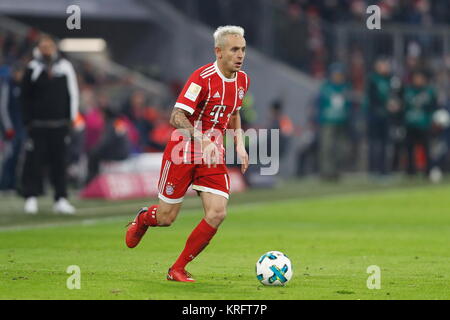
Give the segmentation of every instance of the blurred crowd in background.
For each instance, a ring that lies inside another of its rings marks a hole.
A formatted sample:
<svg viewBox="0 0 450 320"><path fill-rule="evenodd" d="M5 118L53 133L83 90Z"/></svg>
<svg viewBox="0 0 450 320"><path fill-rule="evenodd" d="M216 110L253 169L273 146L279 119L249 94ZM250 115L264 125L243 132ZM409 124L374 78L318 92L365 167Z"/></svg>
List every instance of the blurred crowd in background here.
<svg viewBox="0 0 450 320"><path fill-rule="evenodd" d="M280 6L286 7L289 12L293 15L310 14L314 13L320 16L323 20L336 23L352 20L358 21L366 18L366 10L369 5L377 5L380 7L383 20L392 22L427 25L436 24L448 23L450 16L450 9L444 1L418 0L411 1L409 0L377 0L373 1L363 0L326 0L322 1L306 0L276 0Z"/></svg>
<svg viewBox="0 0 450 320"><path fill-rule="evenodd" d="M339 45L348 45L349 52L345 53L352 59L372 59L376 57L368 57L380 50L390 51L392 46L387 39L377 38L375 46L380 44L386 48L370 48L372 53L367 52L366 47L371 45L363 42L367 37L351 43L344 43L336 34L339 27L345 24L353 25L354 29L364 29L368 15L366 11L369 5L376 5L380 8L381 18L384 27L390 24L427 27L448 25L450 18L450 8L446 1L434 0L353 0L249 0L244 2L232 0L216 1L188 0L169 0L179 9L192 18L211 26L233 24L245 26L246 37L250 45L271 56L287 62L291 65L309 73L317 79L323 79L326 75L327 66L334 62L337 58L341 59L344 57L337 57ZM435 40L426 35L420 38L416 35L408 40L418 40L421 45L430 47L422 49L434 49Z"/></svg>
<svg viewBox="0 0 450 320"><path fill-rule="evenodd" d="M341 171L357 171L366 170L375 177L385 177L394 172L405 172L411 175L421 172L433 181L440 181L443 173L449 171L449 146L450 74L449 33L444 31L449 27L450 8L445 1L418 0L414 1L388 0L371 1L357 0L340 1L278 0L274 28L281 37L277 38L274 55L298 67L323 83L317 101L312 103L309 124L302 130L306 143L298 155L298 174L319 173L325 180L337 180ZM367 7L374 4L380 7L383 27L389 29L383 33L375 33L362 29L368 16ZM292 42L288 35L292 33L299 34L306 41Z"/></svg>
<svg viewBox="0 0 450 320"><path fill-rule="evenodd" d="M274 40L270 51L256 35L256 26L242 24L241 17L231 7L237 2L225 1L209 2L200 8L214 14L202 15L200 9L197 17L207 17L216 24L241 24L246 28L250 43L264 52L304 72L322 83L317 98L311 102L303 124L294 123L284 114L282 100L274 101L269 116L260 123L254 123L257 106L253 106L253 97L249 94L242 112L244 128L257 127L281 129L281 157L286 156L294 138L303 142L296 152L297 176L318 174L327 181L337 181L342 172L368 171L375 177L386 177L395 171L414 175L420 172L438 182L450 168L449 153L450 139L448 111L450 107L450 57L443 53L433 54L434 39L419 36L407 38L401 63L394 58L393 44L381 49L367 51L365 37L348 40L344 57L339 56L340 39L329 33L337 23L365 20L367 4L378 4L382 11L383 21L428 26L449 23L450 7L443 1L418 0L414 1L388 0L373 1L353 0L342 1L278 0L271 2ZM134 153L163 151L172 131L168 121L172 107L170 103L157 103L149 93L130 84L130 79L111 76L85 61L73 61L78 78L80 93L80 113L73 125L69 162L69 175L76 186L80 187L93 178L89 172L99 170L87 166L88 155L96 166L103 160L123 160ZM2 100L8 95L8 106L2 106L2 112L11 111L12 126L2 121L0 148L3 160L1 190L16 188L16 166L20 161L20 149L25 139L25 130L20 121L20 80L41 32L31 28L25 39L10 32L0 30L0 83L5 89L0 94ZM174 100L184 79L166 85ZM292 41L291 34L296 34L301 41ZM249 6L255 1L249 1L241 6Z"/></svg>
<svg viewBox="0 0 450 320"><path fill-rule="evenodd" d="M88 154L91 158L90 165L98 166L100 160L123 160L134 153L163 151L172 129L169 124L170 109L152 103L151 96L143 90L132 86L128 77L120 78L109 75L104 71L93 67L89 62L72 60L78 79L80 95L80 106L79 113L73 124L69 154L69 177L76 186L82 186L93 178L89 171L95 172L99 169L88 168L87 162ZM27 37L23 38L13 33L0 31L0 95L1 119L0 124L2 135L0 146L3 160L2 175L0 182L0 190L14 190L17 184L17 174L21 164L20 154L26 138L26 129L23 124L20 92L22 77L29 61L33 58L33 51L42 35L38 30L30 29ZM126 94L118 94L119 91Z"/></svg>
<svg viewBox="0 0 450 320"><path fill-rule="evenodd" d="M394 34L370 35L366 34L362 36L348 31L347 39L339 38L339 27L346 25L359 31L364 26L369 15L366 11L369 5L377 5L380 9L381 22L384 27L393 25L400 30L408 29L408 26L426 28L444 26L450 22L450 8L446 1L430 0L380 0L376 1L360 0L346 0L342 1L332 0L319 1L303 0L276 0L273 8L274 16L274 29L277 36L274 42L273 54L308 72L317 79L323 79L326 75L327 66L337 60L347 59L351 66L350 72L363 65L368 66L379 53L393 55L395 43L391 38ZM412 46L407 54L417 56L421 54L432 55L442 50L442 39L435 38L432 32L419 35L410 29L412 34L406 36L406 41ZM299 35L299 39L306 40L292 42L288 35L293 32ZM341 56L340 46L346 46L345 58ZM359 81L359 88L365 87L362 79L354 79ZM351 74L352 79L359 75ZM372 44L366 40L377 42Z"/></svg>
<svg viewBox="0 0 450 320"><path fill-rule="evenodd" d="M393 73L391 60L387 57L379 57L374 63L372 70L365 77L361 101L357 92L348 79L345 64L335 63L329 67L328 76L322 85L316 102L311 108L309 125L306 129L309 133L308 141L299 155L299 175L315 172L319 173L324 180L338 181L341 171L358 171L358 160L365 159L363 167L375 178L384 178L394 172L406 172L410 177L420 173L435 182L441 181L443 172L449 172L450 121L448 100L439 100L439 88L432 72L424 66L418 66L410 70L407 77L402 79Z"/></svg>

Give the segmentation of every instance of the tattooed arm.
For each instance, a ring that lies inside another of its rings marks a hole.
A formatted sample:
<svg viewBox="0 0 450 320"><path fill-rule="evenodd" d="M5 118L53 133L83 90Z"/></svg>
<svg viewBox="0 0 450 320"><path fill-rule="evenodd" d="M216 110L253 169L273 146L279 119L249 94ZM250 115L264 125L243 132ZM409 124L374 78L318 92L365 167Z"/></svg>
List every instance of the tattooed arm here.
<svg viewBox="0 0 450 320"><path fill-rule="evenodd" d="M201 140L202 138L202 133L199 131L194 129L194 128L190 122L187 117L187 111L183 110L179 108L174 108L171 114L170 120L170 124L177 129L179 129L190 137Z"/></svg>
<svg viewBox="0 0 450 320"><path fill-rule="evenodd" d="M181 130L181 133L200 142L203 152L203 158L205 162L208 166L215 166L219 159L219 153L215 144L211 142L211 140L203 136L202 132L194 128L188 119L186 111L179 108L174 108L171 115L170 120L170 124L177 129Z"/></svg>

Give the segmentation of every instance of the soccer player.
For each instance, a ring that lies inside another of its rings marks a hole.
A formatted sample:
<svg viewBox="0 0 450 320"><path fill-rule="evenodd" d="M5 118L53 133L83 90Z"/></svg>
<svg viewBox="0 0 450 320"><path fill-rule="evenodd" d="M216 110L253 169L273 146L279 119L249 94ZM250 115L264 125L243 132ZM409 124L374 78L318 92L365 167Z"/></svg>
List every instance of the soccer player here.
<svg viewBox="0 0 450 320"><path fill-rule="evenodd" d="M242 174L248 169L248 155L244 146L239 112L244 97L250 85L250 81L246 73L241 70L245 56L246 43L243 28L236 26L224 26L217 29L214 34L216 61L199 68L191 75L180 94L173 109L170 124L185 135L176 139L174 133L164 152L159 182L159 204L141 209L134 220L129 226L126 235L126 243L129 248L134 248L140 241L149 227L171 226L178 214L185 194L190 185L201 196L205 216L188 237L185 247L178 258L168 271L167 280L186 282L195 281L185 268L209 243L225 218L229 193L230 181L224 159L222 140L217 132L224 134L227 128L234 129L236 152L240 160Z"/></svg>

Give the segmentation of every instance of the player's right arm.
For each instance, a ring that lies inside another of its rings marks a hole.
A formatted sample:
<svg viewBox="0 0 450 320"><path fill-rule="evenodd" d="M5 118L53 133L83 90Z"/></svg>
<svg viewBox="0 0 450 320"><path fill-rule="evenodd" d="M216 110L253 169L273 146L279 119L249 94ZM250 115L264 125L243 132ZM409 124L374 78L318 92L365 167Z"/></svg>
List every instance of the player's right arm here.
<svg viewBox="0 0 450 320"><path fill-rule="evenodd" d="M184 133L188 133L189 137L191 137L195 139L201 139L203 134L199 131L194 129L193 125L191 123L188 119L188 111L185 110L180 108L175 107L172 112L171 115L170 120L170 124L177 129L179 129Z"/></svg>
<svg viewBox="0 0 450 320"><path fill-rule="evenodd" d="M182 133L189 136L191 138L196 138L202 134L198 134L189 120L188 117L194 113L201 101L203 101L208 89L204 84L203 79L200 77L201 69L194 71L185 84L177 99L170 118L170 124L174 127L183 131Z"/></svg>
<svg viewBox="0 0 450 320"><path fill-rule="evenodd" d="M175 108L172 112L170 120L170 124L181 131L181 133L188 136L193 138L201 143L203 155L203 159L208 166L215 165L219 160L219 153L215 144L211 142L208 138L204 137L202 132L194 128L190 122L187 117L187 111L179 108Z"/></svg>

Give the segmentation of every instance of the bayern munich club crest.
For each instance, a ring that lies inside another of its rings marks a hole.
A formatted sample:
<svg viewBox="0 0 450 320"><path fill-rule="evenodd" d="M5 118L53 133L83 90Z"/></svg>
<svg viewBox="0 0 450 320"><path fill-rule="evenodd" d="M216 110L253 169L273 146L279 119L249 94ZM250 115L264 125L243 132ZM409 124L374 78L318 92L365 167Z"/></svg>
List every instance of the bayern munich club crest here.
<svg viewBox="0 0 450 320"><path fill-rule="evenodd" d="M239 99L242 100L244 97L245 93L243 88L241 87L239 87L238 92Z"/></svg>
<svg viewBox="0 0 450 320"><path fill-rule="evenodd" d="M174 192L174 188L172 184L170 183L169 182L166 186L166 190L165 190L167 195L172 195Z"/></svg>

